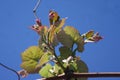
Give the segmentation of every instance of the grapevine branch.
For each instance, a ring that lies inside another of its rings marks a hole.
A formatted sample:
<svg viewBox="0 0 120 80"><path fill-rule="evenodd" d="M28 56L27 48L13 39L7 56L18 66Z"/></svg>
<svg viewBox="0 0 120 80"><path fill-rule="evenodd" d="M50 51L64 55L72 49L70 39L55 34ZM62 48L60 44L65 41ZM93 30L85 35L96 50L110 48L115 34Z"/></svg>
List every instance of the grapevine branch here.
<svg viewBox="0 0 120 80"><path fill-rule="evenodd" d="M51 48L50 45L46 43L48 45L49 49L51 49L52 50L54 55L62 69L65 70L65 69L61 62L57 56L54 49Z"/></svg>
<svg viewBox="0 0 120 80"><path fill-rule="evenodd" d="M90 73L75 73L71 74L72 78L90 78L103 77L120 77L120 72L94 72ZM54 77L44 78L41 79L43 80L53 80L62 79L66 79L68 77L66 75L62 74L63 75L59 75Z"/></svg>

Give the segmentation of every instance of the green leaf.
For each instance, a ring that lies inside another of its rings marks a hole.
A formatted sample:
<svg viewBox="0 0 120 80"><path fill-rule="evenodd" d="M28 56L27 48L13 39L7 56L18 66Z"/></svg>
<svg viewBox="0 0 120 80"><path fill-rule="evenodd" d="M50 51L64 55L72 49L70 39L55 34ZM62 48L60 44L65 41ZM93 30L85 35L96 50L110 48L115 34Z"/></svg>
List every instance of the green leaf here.
<svg viewBox="0 0 120 80"><path fill-rule="evenodd" d="M73 41L70 35L66 34L64 30L62 30L57 34L57 38L60 43L65 46L69 48L71 48L74 42Z"/></svg>
<svg viewBox="0 0 120 80"><path fill-rule="evenodd" d="M76 72L82 72L80 73L84 72L88 72L88 68L85 62L81 60L78 60L76 61L77 65L77 69L78 71Z"/></svg>
<svg viewBox="0 0 120 80"><path fill-rule="evenodd" d="M24 51L21 55L22 59L22 61L26 61L33 60L38 61L44 53L43 52L38 46L32 46L30 47Z"/></svg>
<svg viewBox="0 0 120 80"><path fill-rule="evenodd" d="M55 69L55 73L58 75L64 73L63 69L57 64L54 65Z"/></svg>
<svg viewBox="0 0 120 80"><path fill-rule="evenodd" d="M28 73L36 73L35 68L37 64L37 61L31 60L27 61L22 62L21 67L21 68L25 69Z"/></svg>
<svg viewBox="0 0 120 80"><path fill-rule="evenodd" d="M55 33L59 33L59 30L60 32L65 23L66 18L63 18L63 19L59 21L58 25L56 26Z"/></svg>
<svg viewBox="0 0 120 80"><path fill-rule="evenodd" d="M40 58L39 62L36 67L36 69L41 69L39 68L43 67L43 65L44 65L50 61L50 57L53 56L49 53L44 53L44 55Z"/></svg>
<svg viewBox="0 0 120 80"><path fill-rule="evenodd" d="M71 62L70 65L70 69L74 70L74 72L82 73L86 72L84 73L88 72L88 68L86 64L84 64L86 63L81 60L74 60L74 62ZM87 78L78 78L80 79L76 79L78 80L87 80ZM74 80L75 80L75 79L71 79Z"/></svg>
<svg viewBox="0 0 120 80"><path fill-rule="evenodd" d="M51 44L53 46L57 46L58 44L58 42L56 34L54 31L49 32L49 35L47 36L49 40L49 44Z"/></svg>
<svg viewBox="0 0 120 80"><path fill-rule="evenodd" d="M73 42L77 44L77 49L80 53L81 52L84 50L84 41L82 35L81 37L79 31L75 29L75 28L70 26L66 26L64 29L65 33L70 36L73 41Z"/></svg>
<svg viewBox="0 0 120 80"><path fill-rule="evenodd" d="M84 72L82 73L86 72L84 73L88 72L88 68L86 64L86 63L81 60L78 60L76 61L77 65L77 70L79 71L76 71L81 73ZM80 80L87 80L87 78L79 78L81 79L77 79Z"/></svg>
<svg viewBox="0 0 120 80"><path fill-rule="evenodd" d="M56 23L57 25L58 26L54 25L51 25L48 31L48 34L45 36L47 37L50 44L52 44L52 46L57 46L58 44L58 42L56 34L60 32L64 24L66 19L64 17L62 20L58 21L60 23Z"/></svg>
<svg viewBox="0 0 120 80"><path fill-rule="evenodd" d="M79 31L74 28L75 27L69 26L67 26L63 29L65 30L60 31L57 35L59 42L60 42L65 46L71 48L75 42L78 46L78 51L82 52L83 50L83 44L84 40L83 39L80 35Z"/></svg>
<svg viewBox="0 0 120 80"><path fill-rule="evenodd" d="M70 36L72 37L70 38L72 38L75 43L76 41L80 36L80 34L78 30L71 26L66 26L64 29L65 33Z"/></svg>
<svg viewBox="0 0 120 80"><path fill-rule="evenodd" d="M36 73L35 69L37 64L39 60L42 56L44 54L42 50L37 46L32 46L30 47L24 51L21 55L22 59L22 62L21 67L27 71L29 73Z"/></svg>
<svg viewBox="0 0 120 80"><path fill-rule="evenodd" d="M92 30L88 31L86 34L85 32L85 36L87 39L93 36L94 35L94 31Z"/></svg>
<svg viewBox="0 0 120 80"><path fill-rule="evenodd" d="M80 52L83 52L84 50L84 41L82 37L80 35L79 37L76 41L77 46L77 50Z"/></svg>
<svg viewBox="0 0 120 80"><path fill-rule="evenodd" d="M46 78L54 76L51 72L50 74L50 69L52 69L52 66L50 64L46 64L39 72L39 73L42 77Z"/></svg>
<svg viewBox="0 0 120 80"><path fill-rule="evenodd" d="M45 44L43 37L40 37L39 41L38 42L39 47L44 51L44 47L46 47L42 44Z"/></svg>
<svg viewBox="0 0 120 80"><path fill-rule="evenodd" d="M59 48L60 53L60 57L63 61L63 59L67 59L68 57L72 55L72 51L70 50L71 49L65 46L64 46Z"/></svg>

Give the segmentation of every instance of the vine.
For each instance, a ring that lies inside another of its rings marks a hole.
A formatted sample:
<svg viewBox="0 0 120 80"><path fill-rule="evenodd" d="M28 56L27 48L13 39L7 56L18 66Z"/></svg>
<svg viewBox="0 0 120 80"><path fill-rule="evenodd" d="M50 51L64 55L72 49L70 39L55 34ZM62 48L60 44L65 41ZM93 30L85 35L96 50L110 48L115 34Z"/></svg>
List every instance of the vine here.
<svg viewBox="0 0 120 80"><path fill-rule="evenodd" d="M83 34L79 33L79 31L73 27L71 26L65 26L65 24L66 18L60 18L60 16L56 11L52 10L49 11L49 18L50 26L48 27L43 25L41 21L38 17L36 13L36 11L38 7L40 4L41 0L38 0L38 1L34 9L33 8L33 12L36 18L36 23L30 28L33 30L40 36L39 42L38 46L31 46L22 53L21 54L22 61L21 66L21 68L24 68L18 72L22 77L26 77L29 74L33 74L37 73L41 75L42 77L46 78L58 76L63 74L67 77L66 80L71 80L69 79L76 80L76 79L76 78L71 77L71 73L72 74L75 72L79 73L88 72L88 68L85 62L81 60L79 56L76 55L77 51L78 53L82 53L84 50L84 45L90 42L90 43L97 42L102 39L102 38L97 31L96 34L94 30L91 30ZM59 54L56 53L56 48L59 44L60 45L59 50ZM87 80L87 78L80 78L82 79L77 79L77 80ZM77 48L73 49L73 47L75 44ZM55 63L50 63L53 62Z"/></svg>

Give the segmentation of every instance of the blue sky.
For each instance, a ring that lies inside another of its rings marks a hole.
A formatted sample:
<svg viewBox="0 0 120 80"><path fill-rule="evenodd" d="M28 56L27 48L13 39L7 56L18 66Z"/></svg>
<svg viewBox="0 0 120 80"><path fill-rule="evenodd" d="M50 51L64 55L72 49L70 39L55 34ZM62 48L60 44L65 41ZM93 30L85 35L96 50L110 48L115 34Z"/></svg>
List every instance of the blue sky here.
<svg viewBox="0 0 120 80"><path fill-rule="evenodd" d="M85 45L85 50L82 54L78 53L77 54L81 56L81 59L85 61L89 68L89 72L120 72L120 62L119 64L120 58L120 35L119 37L120 31L120 0L57 0L42 0L42 2L39 8L38 9L37 13L43 24L48 25L49 25L48 18L48 13L50 9L53 9L59 13L61 17L68 17L66 24L67 25L73 26L80 31L81 34L87 32L87 31L92 29L99 32L104 38L104 39L97 43L90 43ZM38 43L39 36L33 31L29 29L29 26L33 25L35 20L34 16L32 12L34 6L37 1L38 0L1 0L0 3L0 56L0 62L16 70L20 70L21 59L20 55L24 50L30 46L35 45L39 44ZM0 80L17 80L17 76L13 72L9 71L4 68L0 66ZM39 75L30 75L26 78L20 80L34 80L40 77ZM120 80L120 78L98 78L92 79L92 78L88 80Z"/></svg>

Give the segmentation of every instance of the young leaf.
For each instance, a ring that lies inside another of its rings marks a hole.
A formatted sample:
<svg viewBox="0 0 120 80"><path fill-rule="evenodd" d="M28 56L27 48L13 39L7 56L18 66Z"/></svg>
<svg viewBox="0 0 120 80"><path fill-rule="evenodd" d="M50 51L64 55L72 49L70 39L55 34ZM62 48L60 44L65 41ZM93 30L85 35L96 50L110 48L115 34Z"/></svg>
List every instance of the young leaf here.
<svg viewBox="0 0 120 80"><path fill-rule="evenodd" d="M102 39L104 38L98 34L100 33L96 32L95 35L93 31L90 31L86 33L85 36L86 38L84 42L86 43L89 42L97 42Z"/></svg>
<svg viewBox="0 0 120 80"><path fill-rule="evenodd" d="M72 47L73 43L76 43L77 45L77 49L80 53L81 52L84 50L84 41L82 37L81 38L79 31L78 33L78 29L77 31L74 27L68 26L67 25L64 29L66 36L67 34L70 38L68 39L72 41L70 42L72 42L70 47ZM63 43L68 43L66 42L65 42ZM69 42L69 44L70 44L70 43Z"/></svg>
<svg viewBox="0 0 120 80"><path fill-rule="evenodd" d="M40 58L39 62L36 67L36 69L42 69L40 68L44 66L43 65L47 64L50 60L51 55L52 56L51 54L46 52L46 54L45 52L41 58Z"/></svg>
<svg viewBox="0 0 120 80"><path fill-rule="evenodd" d="M46 64L39 72L39 73L42 77L46 78L54 76L51 72L50 74L50 69L52 69L52 66L50 64Z"/></svg>
<svg viewBox="0 0 120 80"><path fill-rule="evenodd" d="M63 69L58 65L60 64L56 64L54 65L55 69L55 73L58 75L64 73Z"/></svg>
<svg viewBox="0 0 120 80"><path fill-rule="evenodd" d="M76 72L81 73L88 72L88 68L86 64L81 60L73 60L75 61L71 62L69 66L72 71L73 69L75 73ZM80 79L76 79L78 80L87 80L87 78L78 78ZM75 80L75 79L71 79L74 80Z"/></svg>
<svg viewBox="0 0 120 80"><path fill-rule="evenodd" d="M63 26L64 26L66 18L63 18L63 19L59 21L58 25L54 25L56 26L55 33L59 33L59 30L60 32Z"/></svg>
<svg viewBox="0 0 120 80"><path fill-rule="evenodd" d="M70 48L64 46L59 48L60 54L60 56L61 60L66 59L70 56L72 55L72 50L71 52Z"/></svg>
<svg viewBox="0 0 120 80"><path fill-rule="evenodd" d="M81 60L78 60L76 61L77 65L77 72L82 73L84 73L88 72L88 67L85 62ZM80 80L87 80L87 78L79 78L81 79L77 79Z"/></svg>
<svg viewBox="0 0 120 80"><path fill-rule="evenodd" d="M22 62L21 67L27 71L29 73L36 73L35 69L37 65L39 60L42 56L44 54L42 50L37 46L32 46L30 47L24 51L21 55L22 58Z"/></svg>
<svg viewBox="0 0 120 80"><path fill-rule="evenodd" d="M89 31L83 35L87 38L87 39L93 36L94 35L94 31L92 30Z"/></svg>
<svg viewBox="0 0 120 80"><path fill-rule="evenodd" d="M24 51L21 55L22 61L26 61L33 60L38 61L44 53L38 46L32 46L30 47Z"/></svg>
<svg viewBox="0 0 120 80"><path fill-rule="evenodd" d="M49 13L49 17L50 25L54 25L55 23L59 21L60 17L59 17L58 13L52 10L50 10Z"/></svg>
<svg viewBox="0 0 120 80"><path fill-rule="evenodd" d="M79 31L74 28L75 27L70 26L66 26L64 29L65 33L70 36L71 36L72 39L75 43L76 41L80 36L80 35Z"/></svg>
<svg viewBox="0 0 120 80"><path fill-rule="evenodd" d="M33 60L28 60L30 61L26 61L22 62L21 67L22 68L26 70L29 74L33 73L37 73L35 70L36 66L38 62Z"/></svg>
<svg viewBox="0 0 120 80"><path fill-rule="evenodd" d="M66 34L64 30L62 30L57 34L57 38L60 43L69 48L71 48L74 42L73 41L70 35Z"/></svg>
<svg viewBox="0 0 120 80"><path fill-rule="evenodd" d="M51 25L48 31L48 34L46 36L48 39L48 43L54 46L57 46L58 44L58 40L57 39L55 29L57 28L55 26Z"/></svg>
<svg viewBox="0 0 120 80"><path fill-rule="evenodd" d="M61 19L63 20L60 20L57 26L55 25L50 25L50 29L49 27L48 34L46 36L48 39L49 44L53 44L51 45L56 46L58 45L58 41L56 35L58 32L59 34L59 30L60 32L64 24L65 20L66 19Z"/></svg>
<svg viewBox="0 0 120 80"><path fill-rule="evenodd" d="M88 67L85 62L81 60L78 60L76 61L77 65L77 72L82 72L80 73L84 72L88 72Z"/></svg>
<svg viewBox="0 0 120 80"><path fill-rule="evenodd" d="M77 46L77 50L80 52L83 52L84 50L84 41L82 37L80 35L79 37L76 41Z"/></svg>

